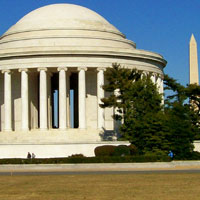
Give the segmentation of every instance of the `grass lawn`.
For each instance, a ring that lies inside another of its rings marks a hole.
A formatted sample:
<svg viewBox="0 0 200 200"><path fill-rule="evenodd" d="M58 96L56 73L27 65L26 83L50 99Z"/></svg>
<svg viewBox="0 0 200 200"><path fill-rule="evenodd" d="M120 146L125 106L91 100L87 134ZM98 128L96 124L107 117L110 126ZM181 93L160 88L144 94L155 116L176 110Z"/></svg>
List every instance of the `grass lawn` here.
<svg viewBox="0 0 200 200"><path fill-rule="evenodd" d="M0 176L0 200L58 200L103 200L169 200L200 200L200 174L196 173L181 173L175 174L129 174L95 175L43 175L11 176Z"/></svg>

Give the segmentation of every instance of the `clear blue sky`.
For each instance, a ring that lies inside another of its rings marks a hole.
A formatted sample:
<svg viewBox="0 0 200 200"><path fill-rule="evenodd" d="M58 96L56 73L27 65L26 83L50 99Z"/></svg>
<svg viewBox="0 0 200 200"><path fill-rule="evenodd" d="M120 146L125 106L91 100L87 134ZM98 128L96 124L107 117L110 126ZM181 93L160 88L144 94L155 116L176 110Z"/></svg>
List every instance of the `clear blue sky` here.
<svg viewBox="0 0 200 200"><path fill-rule="evenodd" d="M137 44L137 48L153 51L162 54L168 62L165 72L176 79L183 84L187 84L189 79L189 68L188 45L191 34L193 32L199 45L199 53L200 51L200 0L0 0L0 35L2 35L9 27L15 23L26 14L35 9L45 5L57 3L71 3L81 5L91 9L97 12L115 26L131 40Z"/></svg>

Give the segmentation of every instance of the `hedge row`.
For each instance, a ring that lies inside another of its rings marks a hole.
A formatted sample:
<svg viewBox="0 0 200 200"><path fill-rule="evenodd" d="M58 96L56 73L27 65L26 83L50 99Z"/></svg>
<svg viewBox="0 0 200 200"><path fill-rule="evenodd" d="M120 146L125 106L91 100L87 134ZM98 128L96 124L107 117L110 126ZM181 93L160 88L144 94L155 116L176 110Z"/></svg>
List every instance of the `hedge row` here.
<svg viewBox="0 0 200 200"><path fill-rule="evenodd" d="M165 157L155 156L157 155L153 156L134 156L114 157L116 156L108 157L109 156L101 157L81 157L83 156L78 157L74 156L76 157L59 158L55 158L41 159L38 158L34 159L0 159L0 164L55 164L74 163L122 163L149 162L168 162L172 160L167 156Z"/></svg>
<svg viewBox="0 0 200 200"><path fill-rule="evenodd" d="M135 155L137 152L136 147L133 145L128 145L130 146L124 145L120 145L116 146L110 145L102 145L104 146L99 146L95 148L94 153L95 151L95 156L99 157L100 156L126 156Z"/></svg>

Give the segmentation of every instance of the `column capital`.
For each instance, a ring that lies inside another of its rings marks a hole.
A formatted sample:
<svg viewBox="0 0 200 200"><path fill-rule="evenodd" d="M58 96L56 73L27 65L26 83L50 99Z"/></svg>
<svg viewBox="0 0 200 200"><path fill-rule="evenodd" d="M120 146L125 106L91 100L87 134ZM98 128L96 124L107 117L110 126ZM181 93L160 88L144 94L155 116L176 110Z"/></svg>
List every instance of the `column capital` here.
<svg viewBox="0 0 200 200"><path fill-rule="evenodd" d="M60 72L62 70L67 71L69 69L66 67L58 67L57 70L58 71Z"/></svg>
<svg viewBox="0 0 200 200"><path fill-rule="evenodd" d="M102 67L98 67L96 70L99 72L100 71L106 71L106 68Z"/></svg>
<svg viewBox="0 0 200 200"><path fill-rule="evenodd" d="M156 76L158 78L164 79L164 75L159 73L157 73Z"/></svg>
<svg viewBox="0 0 200 200"><path fill-rule="evenodd" d="M37 68L37 71L40 71L38 72L43 71L47 71L47 68L43 67L41 68Z"/></svg>
<svg viewBox="0 0 200 200"><path fill-rule="evenodd" d="M26 71L24 72L28 72L28 69L26 68L22 68L18 69L19 72Z"/></svg>
<svg viewBox="0 0 200 200"><path fill-rule="evenodd" d="M7 69L3 70L2 71L3 75L5 73L11 73L11 70Z"/></svg>
<svg viewBox="0 0 200 200"><path fill-rule="evenodd" d="M78 67L77 70L80 71L82 70L87 71L87 67Z"/></svg>
<svg viewBox="0 0 200 200"><path fill-rule="evenodd" d="M147 71L142 71L142 74L146 75L145 76L149 75L149 72Z"/></svg>

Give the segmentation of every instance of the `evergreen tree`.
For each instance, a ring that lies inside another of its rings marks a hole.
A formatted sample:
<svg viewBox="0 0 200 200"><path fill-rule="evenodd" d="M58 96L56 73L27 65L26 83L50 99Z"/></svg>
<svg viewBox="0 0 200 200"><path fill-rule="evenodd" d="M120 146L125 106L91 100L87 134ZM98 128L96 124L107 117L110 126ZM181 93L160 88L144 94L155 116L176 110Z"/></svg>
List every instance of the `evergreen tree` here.
<svg viewBox="0 0 200 200"><path fill-rule="evenodd" d="M194 139L200 135L199 130L199 107L197 106L199 102L197 101L199 92L200 91L200 87L196 85L190 85L185 87L180 84L175 80L166 75L165 74L164 81L166 87L165 89L173 91L173 94L167 97L165 103L165 113L166 119L165 123L168 130L170 132L170 136L169 140L170 144L170 149L180 158L188 157L193 150L194 147L193 144ZM191 105L191 99L193 103Z"/></svg>
<svg viewBox="0 0 200 200"><path fill-rule="evenodd" d="M151 80L151 74L145 74L135 69L126 69L115 63L113 67L108 69L105 73L105 76L108 82L103 87L106 92L109 92L110 95L102 100L103 104L100 107L112 107L118 111L113 117L117 120L122 120L123 122L120 128L120 132L123 138L128 140L137 147L139 154L145 154L151 152L164 152L166 155L170 150L175 154L177 158L182 158L189 157L194 148L193 143L195 136L200 136L199 130L200 96L200 86L192 85L185 87L172 78L166 75L164 76L165 89L170 90L174 93L167 96L163 107L161 104L162 97L159 93L156 85ZM190 99L193 103L189 103L188 99Z"/></svg>
<svg viewBox="0 0 200 200"><path fill-rule="evenodd" d="M123 138L128 140L138 148L139 153L143 154L143 153L151 151L156 151L162 149L166 149L166 145L165 141L162 136L162 124L160 121L163 115L161 103L162 97L158 92L157 87L151 80L151 74L145 75L135 69L126 69L119 66L121 65L114 64L113 67L108 69L105 74L108 83L103 87L106 92L110 92L110 96L106 98L102 99L103 104L100 106L105 107L113 107L118 110L117 114L113 115L116 120L122 119L123 123L120 128L120 132Z"/></svg>

